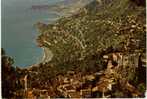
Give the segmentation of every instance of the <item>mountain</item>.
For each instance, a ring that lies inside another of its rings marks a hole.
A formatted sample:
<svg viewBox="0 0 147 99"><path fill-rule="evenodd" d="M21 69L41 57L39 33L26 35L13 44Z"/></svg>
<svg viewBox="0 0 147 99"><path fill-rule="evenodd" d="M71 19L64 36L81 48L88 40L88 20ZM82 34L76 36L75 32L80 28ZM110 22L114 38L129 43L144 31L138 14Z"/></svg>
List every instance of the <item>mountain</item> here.
<svg viewBox="0 0 147 99"><path fill-rule="evenodd" d="M78 12L79 10L80 9L84 7L86 5L93 1L94 0L64 0L60 2L53 5L49 6L49 10L51 10L59 13L60 16L70 16Z"/></svg>
<svg viewBox="0 0 147 99"><path fill-rule="evenodd" d="M134 82L135 77L142 77L144 80L145 74L142 70L145 70L146 67L141 67L139 59L140 55L145 54L145 44L146 46L145 39L146 34L145 29L145 16L146 18L145 12L146 8L142 5L138 5L138 2L130 0L94 0L83 7L79 9L77 13L70 16L64 16L60 19L54 24L46 24L45 28L43 23L37 24L39 30L42 34L39 35L37 40L38 44L42 47L46 47L50 49L54 55L51 61L46 63L42 68L51 68L51 74L57 75L61 73L61 75L68 75L66 72L72 70L79 73L85 74L89 73L93 74L102 70L107 70L109 67L107 61L105 64L103 57L107 57L113 53L115 54L118 53L122 55L123 59L128 61L119 67L120 70L118 74L119 74L125 79L130 82ZM40 75L50 75L50 73L40 71ZM120 65L119 61L114 62L112 67L116 65L116 69L118 65ZM131 86L133 89L132 85L126 84L127 85L120 84L123 86ZM125 90L130 90L128 94L135 93L129 89ZM130 97L123 93L122 97ZM140 74L137 73L141 70L143 72ZM128 69L124 67L128 65ZM54 67L54 73L52 72ZM118 81L122 81L120 78ZM139 78L137 82L140 82ZM140 96L137 90L138 96ZM136 69L140 67L141 69ZM135 71L135 70L139 70L139 71ZM137 86L139 85L134 85Z"/></svg>
<svg viewBox="0 0 147 99"><path fill-rule="evenodd" d="M74 60L79 58L84 55L84 57L88 55L85 54L93 54L102 49L106 49L112 46L115 48L121 45L120 43L124 42L125 43L127 38L128 40L131 34L132 36L132 32L128 32L127 30L122 31L119 29L127 27L125 24L126 24L130 25L135 23L128 23L127 21L133 19L136 23L141 24L145 24L145 8L136 6L136 4L129 0L103 0L100 5L98 1L94 0L94 1L84 7L84 8L80 9L78 13L73 15L72 16L59 19L55 24L49 24L45 26L43 24L38 24L38 28L41 33L42 33L38 38L38 43L40 43L44 46L50 48L54 55L54 59L56 56L56 60L63 62L64 58L67 58L67 61L69 61L68 59ZM144 32L139 31L133 34L134 38L143 39ZM144 41L140 40L139 44L145 44ZM140 36L140 32L142 33ZM142 18L141 20L139 19ZM140 21L142 22L137 22Z"/></svg>
<svg viewBox="0 0 147 99"><path fill-rule="evenodd" d="M146 65L143 65L147 62L145 57L146 51L146 9L141 0L93 0L87 4L83 6L82 3L86 0L76 0L68 1L69 0L62 2L69 4L69 8L67 7L68 11L72 10L71 9L77 12L68 16L65 15L54 23L50 24L46 24L39 22L36 25L40 34L36 40L39 47L46 49L45 52L45 61L44 61L36 66L29 68L18 70L20 75L25 78L28 76L28 89L26 92L28 96L22 95L22 97L41 97L48 98L46 97L62 98L60 97L69 98L77 98L81 97L86 98L107 98L105 97L113 98L124 97L122 98L139 97L144 97L145 92L146 80L145 82L146 74ZM53 55L51 60L47 61L50 55L47 50L52 52ZM78 11L74 8L78 6L80 9ZM75 2L80 2L79 5ZM73 1L74 3L70 3Z"/></svg>

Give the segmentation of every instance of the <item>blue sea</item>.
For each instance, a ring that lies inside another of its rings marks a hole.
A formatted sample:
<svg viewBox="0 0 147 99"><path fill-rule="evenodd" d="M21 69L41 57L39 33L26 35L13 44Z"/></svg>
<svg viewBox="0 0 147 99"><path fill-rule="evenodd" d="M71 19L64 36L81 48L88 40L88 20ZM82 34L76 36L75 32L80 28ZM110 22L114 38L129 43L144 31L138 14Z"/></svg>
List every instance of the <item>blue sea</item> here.
<svg viewBox="0 0 147 99"><path fill-rule="evenodd" d="M40 21L41 22L45 22L49 23L50 21L58 16L47 9L36 10L32 10L31 7L34 5L53 5L64 0L2 0L2 23L2 48L4 48L6 52L7 55L13 57L15 61L15 66L25 67L34 64L39 63L43 55L43 50L37 46L36 41L36 39L39 34L37 30L34 26L35 23Z"/></svg>

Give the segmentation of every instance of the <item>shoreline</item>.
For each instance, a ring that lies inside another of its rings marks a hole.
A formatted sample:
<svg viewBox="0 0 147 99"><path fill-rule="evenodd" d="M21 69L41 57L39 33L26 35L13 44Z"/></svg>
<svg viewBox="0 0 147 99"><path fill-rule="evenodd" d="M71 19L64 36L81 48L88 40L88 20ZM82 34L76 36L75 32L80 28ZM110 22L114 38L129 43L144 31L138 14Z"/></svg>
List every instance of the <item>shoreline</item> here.
<svg viewBox="0 0 147 99"><path fill-rule="evenodd" d="M27 66L23 67L18 67L21 69L27 69L28 70L34 67L38 67L40 63L45 63L51 61L53 57L53 55L51 51L52 50L48 50L50 49L45 47L39 47L43 49L43 54L40 60L40 62ZM50 55L49 56L49 54L50 54Z"/></svg>
<svg viewBox="0 0 147 99"><path fill-rule="evenodd" d="M46 47L41 47L43 50L42 62L41 60L42 64L43 63L51 61L51 60L53 57L53 55L50 49Z"/></svg>

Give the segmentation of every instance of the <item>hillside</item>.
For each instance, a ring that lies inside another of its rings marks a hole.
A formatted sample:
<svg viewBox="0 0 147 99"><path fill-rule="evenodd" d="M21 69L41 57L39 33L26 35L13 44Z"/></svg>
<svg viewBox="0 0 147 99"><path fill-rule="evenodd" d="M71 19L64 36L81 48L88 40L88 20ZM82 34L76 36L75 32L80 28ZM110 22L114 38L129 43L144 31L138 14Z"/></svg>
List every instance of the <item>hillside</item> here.
<svg viewBox="0 0 147 99"><path fill-rule="evenodd" d="M92 2L84 8L81 9L77 14L70 17L62 18L59 20L54 24L44 25L40 23L38 25L39 30L42 34L38 37L38 43L44 47L46 47L50 48L54 55L54 59L61 61L61 62L66 61L66 57L68 62L70 58L73 62L75 58L78 59L78 58L88 56L87 54L91 55L97 53L102 50L112 47L117 50L121 49L116 47L122 47L123 43L128 43L127 40L132 39L138 40L138 46L133 46L135 50L136 49L145 48L145 37L144 39L145 33L145 8L143 7L138 7L132 2L128 0L119 1L111 0L109 2L104 0L103 1L101 5L96 1L95 0ZM136 27L139 26L143 26L142 29L138 29L136 32Z"/></svg>
<svg viewBox="0 0 147 99"><path fill-rule="evenodd" d="M49 6L49 10L54 11L58 13L58 15L62 17L63 16L70 16L78 12L79 9L84 7L86 5L93 1L94 0L64 0L62 1L61 1L53 5Z"/></svg>
<svg viewBox="0 0 147 99"><path fill-rule="evenodd" d="M24 85L25 84L21 83L22 87L15 90L15 97L24 97L29 98L40 97L45 98L49 97L58 98L81 98L79 97L88 98L107 98L105 97L114 98L124 98L145 97L146 83L146 21L146 11L144 3L144 0L93 0L86 5L82 7L75 13L69 16L65 16L58 20L53 24L46 24L38 22L36 25L40 34L37 39L38 46L45 49L45 57L42 63L39 64L30 68L22 69L17 69L16 72L22 76L17 79L23 79L27 76L27 80L28 88L25 93L19 90L24 90ZM47 51L51 51L53 55L51 60L49 57L52 56Z"/></svg>
<svg viewBox="0 0 147 99"><path fill-rule="evenodd" d="M42 34L38 38L37 40L41 47L46 47L50 49L54 55L53 59L42 68L50 67L51 63L55 69L54 73L55 77L61 72L65 77L67 71L73 71L78 72L76 75L79 73L83 74L92 74L92 75L96 72L103 71L108 68L109 58L111 61L114 53L118 57L118 53L122 55L122 60L128 61L122 65L118 62L119 60L115 61L121 71L118 70L117 73L121 72L122 78L127 79L128 82L134 84L134 79L138 79L137 76L145 78L144 72L143 72L146 67L142 67L144 63L140 63L140 57L145 56L145 44L146 46L145 39L146 34L145 21L145 8L143 4L137 1L123 0L103 0L100 2L99 0L95 0L83 8L81 8L79 12L69 17L64 17L59 20L54 24L49 24L44 27L41 27L42 24L38 24L39 29ZM105 54L107 58L109 56L108 60L105 63L104 61ZM130 97L123 93L122 97ZM136 72L140 72L142 71L141 76ZM44 70L44 76L46 72ZM139 80L135 82L140 82ZM108 74L109 76L112 74Z"/></svg>

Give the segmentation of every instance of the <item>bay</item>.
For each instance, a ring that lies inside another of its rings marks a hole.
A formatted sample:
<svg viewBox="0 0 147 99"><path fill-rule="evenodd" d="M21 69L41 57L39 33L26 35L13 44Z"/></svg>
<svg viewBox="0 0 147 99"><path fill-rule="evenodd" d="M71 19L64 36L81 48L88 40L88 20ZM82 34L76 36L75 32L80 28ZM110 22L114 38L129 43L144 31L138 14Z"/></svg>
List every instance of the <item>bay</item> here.
<svg viewBox="0 0 147 99"><path fill-rule="evenodd" d="M34 5L50 5L55 4L58 2L60 2L60 0L2 0L2 8L1 6L2 12L2 49L3 47L6 51L7 55L14 57L15 63L14 65L24 67L34 64L39 63L43 55L43 50L37 46L36 41L36 39L39 34L34 26L35 23L36 25L36 22L45 22L49 23L49 21L57 17L58 16L47 9L37 10L33 10L30 8Z"/></svg>

